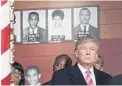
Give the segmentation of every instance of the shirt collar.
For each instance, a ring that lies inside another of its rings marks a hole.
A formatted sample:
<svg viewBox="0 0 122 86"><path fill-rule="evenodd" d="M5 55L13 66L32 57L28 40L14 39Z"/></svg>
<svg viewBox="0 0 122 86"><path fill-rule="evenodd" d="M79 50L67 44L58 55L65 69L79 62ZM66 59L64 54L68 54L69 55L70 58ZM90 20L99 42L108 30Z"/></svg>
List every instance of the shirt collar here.
<svg viewBox="0 0 122 86"><path fill-rule="evenodd" d="M86 25L81 24L80 26L82 31L84 31L84 26L86 26L86 31L89 31L89 25L90 24Z"/></svg>
<svg viewBox="0 0 122 86"><path fill-rule="evenodd" d="M84 75L88 69L86 69L81 65L79 63L77 64L80 70ZM94 74L94 70L93 66L88 70L90 71L92 75Z"/></svg>
<svg viewBox="0 0 122 86"><path fill-rule="evenodd" d="M31 35L33 32L32 31L34 30L34 34L37 34L38 27L37 27L34 29L32 29L30 26L29 28Z"/></svg>

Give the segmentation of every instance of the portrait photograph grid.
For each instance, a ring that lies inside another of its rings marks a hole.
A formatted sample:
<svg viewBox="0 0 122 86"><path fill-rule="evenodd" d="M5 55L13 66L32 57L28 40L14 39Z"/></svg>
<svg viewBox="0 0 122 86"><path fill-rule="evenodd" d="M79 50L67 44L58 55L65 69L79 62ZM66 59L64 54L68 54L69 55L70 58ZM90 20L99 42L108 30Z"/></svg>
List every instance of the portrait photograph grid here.
<svg viewBox="0 0 122 86"><path fill-rule="evenodd" d="M76 40L81 36L85 36L90 35L97 38L98 39L100 39L100 35L99 20L99 6L88 6L86 7L80 7L62 8L52 8L48 9L26 10L22 10L18 11L18 10L14 12L15 16L15 22L14 27L15 37L16 43L28 44L39 43L62 42L74 40Z"/></svg>

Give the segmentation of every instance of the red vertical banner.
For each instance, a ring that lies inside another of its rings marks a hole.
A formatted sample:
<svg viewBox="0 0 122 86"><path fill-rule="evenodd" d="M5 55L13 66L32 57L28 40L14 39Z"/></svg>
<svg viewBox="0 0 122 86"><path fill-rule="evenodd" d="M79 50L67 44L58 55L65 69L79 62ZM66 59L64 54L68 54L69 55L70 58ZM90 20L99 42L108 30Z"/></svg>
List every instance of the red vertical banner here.
<svg viewBox="0 0 122 86"><path fill-rule="evenodd" d="M1 86L8 85L10 85L10 75L11 71L10 60L11 56L10 58L10 51L11 53L10 48L10 8L8 0L1 0L0 3L1 4L0 7L1 10L0 15L1 19L0 20L1 25L0 26L0 31L1 29L0 34L1 48L1 55L0 57L1 65L0 69L1 73L1 77L0 75L1 79Z"/></svg>
<svg viewBox="0 0 122 86"><path fill-rule="evenodd" d="M1 6L5 4L5 2L6 4L8 0L1 0Z"/></svg>

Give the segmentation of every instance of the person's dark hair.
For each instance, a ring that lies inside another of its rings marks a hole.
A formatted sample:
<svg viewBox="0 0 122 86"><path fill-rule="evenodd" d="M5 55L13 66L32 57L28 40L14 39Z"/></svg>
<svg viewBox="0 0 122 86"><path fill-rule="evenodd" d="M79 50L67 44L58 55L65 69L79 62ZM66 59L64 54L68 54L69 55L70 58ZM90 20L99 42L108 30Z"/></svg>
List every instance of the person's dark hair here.
<svg viewBox="0 0 122 86"><path fill-rule="evenodd" d="M52 18L54 18L56 16L60 16L63 21L64 17L64 12L61 10L54 10L52 13Z"/></svg>
<svg viewBox="0 0 122 86"><path fill-rule="evenodd" d="M80 16L82 11L85 10L87 10L89 13L89 17L91 15L90 10L87 8L82 8L79 13L79 17Z"/></svg>
<svg viewBox="0 0 122 86"><path fill-rule="evenodd" d="M32 18L31 17L31 15L33 15L37 16L38 21L39 19L39 14L36 12L30 12L28 16L28 19Z"/></svg>
<svg viewBox="0 0 122 86"><path fill-rule="evenodd" d="M30 71L31 69L36 70L39 75L40 73L39 67L35 65L31 65L30 67L29 65L25 71L26 76L29 69Z"/></svg>
<svg viewBox="0 0 122 86"><path fill-rule="evenodd" d="M64 68L67 68L72 66L72 60L71 59L68 55L64 54L60 54L62 55L58 55L55 59L55 61L53 65L53 72L55 69L54 70L55 63L57 63L59 59L64 58L65 58L65 61Z"/></svg>
<svg viewBox="0 0 122 86"><path fill-rule="evenodd" d="M13 67L19 71L21 72L21 79L19 83L19 85L25 85L25 79L24 74L24 70L22 66L22 65L17 62L13 62L15 63L11 64L12 66Z"/></svg>

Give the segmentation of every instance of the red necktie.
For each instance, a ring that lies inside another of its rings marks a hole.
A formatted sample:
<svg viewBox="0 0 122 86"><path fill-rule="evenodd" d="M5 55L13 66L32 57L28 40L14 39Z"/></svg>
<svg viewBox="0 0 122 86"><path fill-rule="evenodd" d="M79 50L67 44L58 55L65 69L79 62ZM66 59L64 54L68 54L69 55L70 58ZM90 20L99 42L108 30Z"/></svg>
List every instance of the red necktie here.
<svg viewBox="0 0 122 86"><path fill-rule="evenodd" d="M93 86L94 85L92 79L90 75L92 73L88 70L87 72L86 70L86 80L87 86Z"/></svg>

